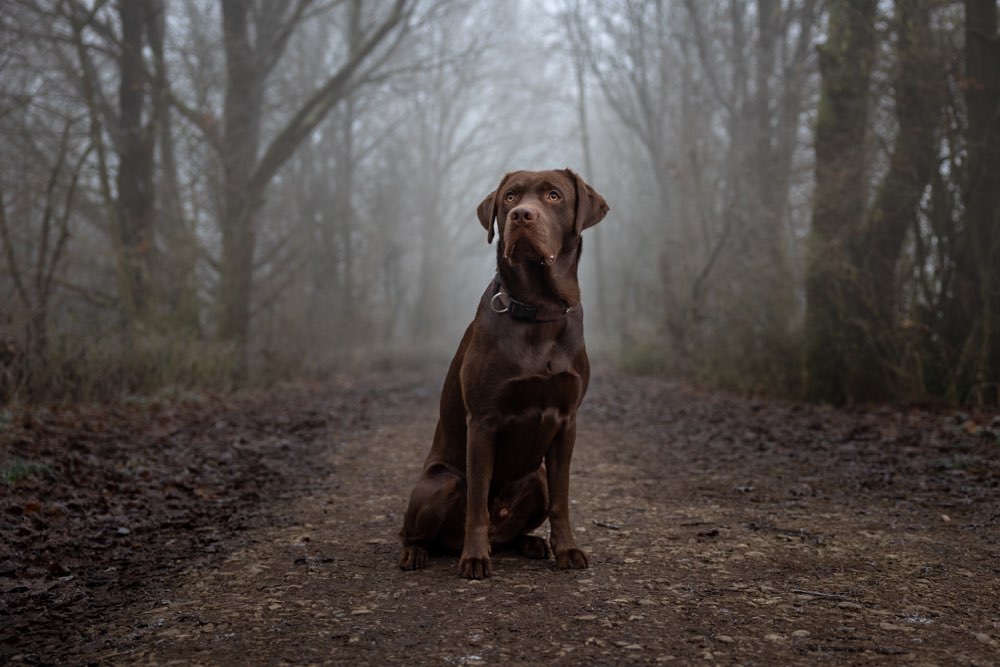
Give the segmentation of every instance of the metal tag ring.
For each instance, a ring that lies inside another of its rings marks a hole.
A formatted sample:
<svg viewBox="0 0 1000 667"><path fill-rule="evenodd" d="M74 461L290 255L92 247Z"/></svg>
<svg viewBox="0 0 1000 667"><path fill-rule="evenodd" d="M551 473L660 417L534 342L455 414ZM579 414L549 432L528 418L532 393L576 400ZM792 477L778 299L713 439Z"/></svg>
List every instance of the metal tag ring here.
<svg viewBox="0 0 1000 667"><path fill-rule="evenodd" d="M490 302L490 306L493 311L500 314L508 312L510 306L504 306L502 310L498 310L495 306L495 303L499 297L503 294L503 292L499 292L493 296Z"/></svg>

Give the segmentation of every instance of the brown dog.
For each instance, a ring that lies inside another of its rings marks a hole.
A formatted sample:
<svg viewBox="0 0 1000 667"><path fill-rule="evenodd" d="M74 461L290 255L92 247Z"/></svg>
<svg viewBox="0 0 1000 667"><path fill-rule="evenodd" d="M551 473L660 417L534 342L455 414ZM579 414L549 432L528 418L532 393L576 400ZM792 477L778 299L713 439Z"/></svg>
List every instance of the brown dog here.
<svg viewBox="0 0 1000 667"><path fill-rule="evenodd" d="M588 386L590 368L584 344L577 269L582 247L581 231L600 222L609 210L603 198L571 170L553 171L508 173L478 207L478 216L492 243L495 219L499 231L497 276L488 286L447 373L440 402L440 416L432 445L420 478L412 492L401 533L403 548L398 565L405 571L425 567L429 552L461 553L459 568L462 577L476 579L491 576L490 550L511 547L532 558L548 558L550 545L529 533L549 518L552 548L558 568L587 568L589 559L576 545L569 521L569 472L576 431L575 415Z"/></svg>

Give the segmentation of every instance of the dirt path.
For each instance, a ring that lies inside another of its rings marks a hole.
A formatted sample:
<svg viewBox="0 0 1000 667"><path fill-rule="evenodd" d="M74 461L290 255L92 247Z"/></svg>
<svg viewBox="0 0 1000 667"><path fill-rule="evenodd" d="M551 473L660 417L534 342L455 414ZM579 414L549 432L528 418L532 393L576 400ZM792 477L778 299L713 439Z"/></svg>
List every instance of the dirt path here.
<svg viewBox="0 0 1000 667"><path fill-rule="evenodd" d="M457 558L434 559L427 570L404 574L395 567L401 514L433 431L439 377L344 387L340 408L362 413L349 423L334 419L304 439L312 449L284 448L298 477L265 501L249 529L223 536L212 556L162 566L126 601L65 630L63 642L19 647L14 661L173 664L601 664L674 662L678 664L1000 664L1000 436L980 422L920 412L847 412L710 395L660 380L598 373L581 415L572 491L577 539L592 557L587 571L555 571L551 564L500 553L493 578L477 583L457 577ZM265 456L283 456L276 444Z"/></svg>

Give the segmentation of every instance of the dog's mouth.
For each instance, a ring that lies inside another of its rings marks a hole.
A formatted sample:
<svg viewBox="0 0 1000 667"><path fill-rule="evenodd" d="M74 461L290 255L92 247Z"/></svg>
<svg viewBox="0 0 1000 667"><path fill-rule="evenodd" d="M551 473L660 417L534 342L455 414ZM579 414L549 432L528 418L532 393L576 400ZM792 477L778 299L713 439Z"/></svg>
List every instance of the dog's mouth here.
<svg viewBox="0 0 1000 667"><path fill-rule="evenodd" d="M546 247L546 243L531 232L522 228L513 228L504 236L503 257L510 265L525 263L540 263L546 266L550 266L555 262L556 254L552 249Z"/></svg>

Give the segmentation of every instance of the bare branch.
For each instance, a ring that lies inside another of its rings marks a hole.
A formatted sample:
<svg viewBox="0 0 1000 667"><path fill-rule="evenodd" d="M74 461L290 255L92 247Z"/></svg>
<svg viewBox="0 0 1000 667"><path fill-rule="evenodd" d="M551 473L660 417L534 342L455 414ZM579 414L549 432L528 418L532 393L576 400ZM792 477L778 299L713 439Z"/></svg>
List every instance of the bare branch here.
<svg viewBox="0 0 1000 667"><path fill-rule="evenodd" d="M392 12L359 46L346 63L333 75L310 97L277 135L268 147L253 174L249 189L253 192L262 191L299 145L343 97L349 89L352 77L368 57L398 25L403 19L408 0L395 0Z"/></svg>
<svg viewBox="0 0 1000 667"><path fill-rule="evenodd" d="M166 92L170 105L178 111L182 117L189 121L193 126L200 130L208 142L217 153L222 154L222 138L216 116L209 111L200 111L190 106L174 94L172 90L167 90Z"/></svg>
<svg viewBox="0 0 1000 667"><path fill-rule="evenodd" d="M6 209L3 194L2 184L0 184L0 240L3 244L8 270L23 307L28 310L32 309L31 301L23 282L21 273L17 262L12 240L10 235L6 217Z"/></svg>
<svg viewBox="0 0 1000 667"><path fill-rule="evenodd" d="M709 56L709 51L704 28L695 0L685 0L685 6L691 19L696 45L702 65L706 73L710 86L717 101L730 115L735 112L731 100L724 93L716 69Z"/></svg>
<svg viewBox="0 0 1000 667"><path fill-rule="evenodd" d="M289 17L276 26L273 34L267 36L266 43L257 45L258 57L263 72L270 72L274 67L284 52L289 38L300 23L307 8L312 4L313 0L298 0ZM264 26L258 22L259 27L271 27L266 25L268 17L265 17ZM279 3L274 3L274 7L280 7Z"/></svg>
<svg viewBox="0 0 1000 667"><path fill-rule="evenodd" d="M49 265L38 298L44 303L49 297L54 274L60 262L65 247L69 237L69 219L71 215L80 174L85 163L94 147L91 143L79 158L73 172L70 183L65 196L63 206L63 213L59 221L59 235L55 248L49 261Z"/></svg>

